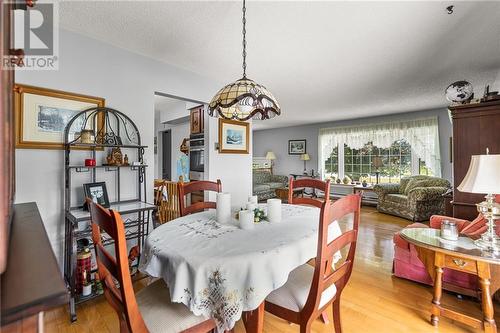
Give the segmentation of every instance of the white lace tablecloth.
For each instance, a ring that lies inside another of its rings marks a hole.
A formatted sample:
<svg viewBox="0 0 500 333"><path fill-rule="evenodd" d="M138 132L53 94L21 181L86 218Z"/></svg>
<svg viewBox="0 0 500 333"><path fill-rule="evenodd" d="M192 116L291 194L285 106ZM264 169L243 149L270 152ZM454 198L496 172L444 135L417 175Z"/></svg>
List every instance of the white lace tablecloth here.
<svg viewBox="0 0 500 333"><path fill-rule="evenodd" d="M256 309L265 299L270 292L280 287L285 283L290 272L297 267L316 257L319 219L319 208L290 205L282 205L282 221L278 223L263 222L255 224L255 228L251 230L243 230L234 225L221 225L215 219L215 209L182 217L156 228L147 238L141 259L140 270L154 277L162 277L168 285L172 301L185 304L194 314L214 318L220 332L231 329L241 317L242 312ZM337 222L330 224L329 239L333 240L342 233ZM340 258L340 254L336 254L336 261ZM265 204L260 206L265 210Z"/></svg>

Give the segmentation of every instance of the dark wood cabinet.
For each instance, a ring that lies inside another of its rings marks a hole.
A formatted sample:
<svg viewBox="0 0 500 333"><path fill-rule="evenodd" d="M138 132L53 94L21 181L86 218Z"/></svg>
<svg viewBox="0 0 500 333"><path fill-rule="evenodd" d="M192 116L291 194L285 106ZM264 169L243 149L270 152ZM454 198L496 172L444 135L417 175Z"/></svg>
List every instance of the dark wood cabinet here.
<svg viewBox="0 0 500 333"><path fill-rule="evenodd" d="M461 192L457 190L457 186L461 183L467 173L472 155L486 154L486 148L489 148L490 154L500 154L500 100L496 101L487 102L476 104L470 104L455 106L449 108L451 114L453 125L453 177L454 181L453 198L453 216L458 218L473 219L478 215L475 204L484 201L484 195Z"/></svg>

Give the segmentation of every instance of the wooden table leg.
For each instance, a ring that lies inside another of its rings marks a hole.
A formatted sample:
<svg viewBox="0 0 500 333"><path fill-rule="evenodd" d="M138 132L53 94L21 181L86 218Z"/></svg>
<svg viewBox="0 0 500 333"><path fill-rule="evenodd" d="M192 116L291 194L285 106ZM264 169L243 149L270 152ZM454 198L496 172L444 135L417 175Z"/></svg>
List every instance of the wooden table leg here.
<svg viewBox="0 0 500 333"><path fill-rule="evenodd" d="M494 318L494 309L492 301L492 297L490 289L490 279L482 277L480 277L479 280L482 292L482 302L483 318L484 328L486 333L497 333L496 324Z"/></svg>
<svg viewBox="0 0 500 333"><path fill-rule="evenodd" d="M263 329L264 313L264 302L262 302L257 309L250 311L245 311L242 316L244 325L247 333L261 333Z"/></svg>
<svg viewBox="0 0 500 333"><path fill-rule="evenodd" d="M439 321L439 316L441 311L440 308L440 302L442 294L442 277L443 271L442 267L436 266L435 269L434 290L434 294L432 302L431 317L431 323L433 326L437 326Z"/></svg>

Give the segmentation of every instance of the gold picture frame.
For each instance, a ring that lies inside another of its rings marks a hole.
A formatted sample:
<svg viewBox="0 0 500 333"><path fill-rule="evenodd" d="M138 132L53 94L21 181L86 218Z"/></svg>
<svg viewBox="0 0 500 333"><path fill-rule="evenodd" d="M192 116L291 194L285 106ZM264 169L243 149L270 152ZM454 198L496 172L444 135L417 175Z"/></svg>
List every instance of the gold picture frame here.
<svg viewBox="0 0 500 333"><path fill-rule="evenodd" d="M219 153L238 154L249 154L249 123L240 121L230 120L219 118Z"/></svg>
<svg viewBox="0 0 500 333"><path fill-rule="evenodd" d="M71 115L92 107L102 107L106 104L104 98L85 95L51 89L32 86L21 84L16 84L14 88L15 132L15 148L28 149L64 149L64 127L67 125L63 122L71 119ZM54 112L61 111L65 116L57 116L51 121L46 121L41 125L40 115L44 111L47 115L48 109L50 113L49 119L54 116ZM100 114L97 120L99 129L104 126L104 119Z"/></svg>

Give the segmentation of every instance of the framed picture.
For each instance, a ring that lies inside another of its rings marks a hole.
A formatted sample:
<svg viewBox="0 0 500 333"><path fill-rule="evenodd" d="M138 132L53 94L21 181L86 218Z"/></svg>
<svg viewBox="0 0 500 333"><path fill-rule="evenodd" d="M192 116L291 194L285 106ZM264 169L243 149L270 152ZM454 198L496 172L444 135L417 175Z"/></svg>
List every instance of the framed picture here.
<svg viewBox="0 0 500 333"><path fill-rule="evenodd" d="M219 118L219 153L244 154L249 154L249 123Z"/></svg>
<svg viewBox="0 0 500 333"><path fill-rule="evenodd" d="M306 152L306 141L305 139L303 140L289 140L288 143L288 154L291 155L298 155L305 154Z"/></svg>
<svg viewBox="0 0 500 333"><path fill-rule="evenodd" d="M14 88L15 128L15 144L16 148L42 149L64 149L64 130L68 122L79 112L94 107L103 107L105 102L104 98L88 96L55 90L24 85L16 84ZM88 129L92 129L96 125L98 129L103 127L104 119L100 117L97 124L88 123ZM83 116L81 127L76 124L75 129L80 130L83 126Z"/></svg>
<svg viewBox="0 0 500 333"><path fill-rule="evenodd" d="M90 198L94 202L104 207L109 208L110 206L108 195L105 182L98 182L92 183L83 184L84 194L85 198Z"/></svg>

